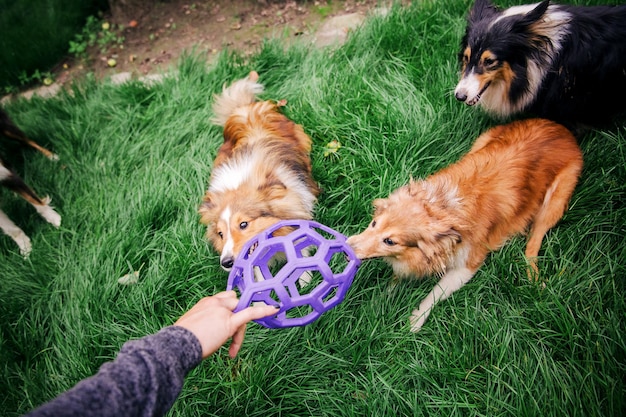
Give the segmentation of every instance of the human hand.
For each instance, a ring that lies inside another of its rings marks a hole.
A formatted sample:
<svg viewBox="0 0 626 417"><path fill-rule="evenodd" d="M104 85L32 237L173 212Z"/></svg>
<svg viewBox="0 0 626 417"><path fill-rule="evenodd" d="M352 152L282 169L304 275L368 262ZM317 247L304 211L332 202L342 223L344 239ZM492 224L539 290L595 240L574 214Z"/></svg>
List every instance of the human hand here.
<svg viewBox="0 0 626 417"><path fill-rule="evenodd" d="M198 339L202 347L202 358L204 359L219 349L232 336L232 340L229 350L230 357L235 358L243 342L246 326L249 321L262 318L276 313L278 308L271 306L259 306L249 307L236 313L232 313L238 303L237 294L233 291L225 291L202 299L176 321L175 325L185 328L193 333Z"/></svg>

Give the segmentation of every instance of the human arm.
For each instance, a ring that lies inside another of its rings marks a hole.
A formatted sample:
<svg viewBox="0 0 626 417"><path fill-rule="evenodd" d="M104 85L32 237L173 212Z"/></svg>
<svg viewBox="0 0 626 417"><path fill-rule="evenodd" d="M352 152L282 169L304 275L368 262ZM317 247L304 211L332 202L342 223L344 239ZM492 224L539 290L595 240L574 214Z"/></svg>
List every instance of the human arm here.
<svg viewBox="0 0 626 417"><path fill-rule="evenodd" d="M230 291L203 298L173 325L165 328L155 334L125 343L114 361L103 364L97 374L82 381L68 391L31 412L28 416L162 416L169 410L182 389L185 376L206 357L215 351L232 336L233 340L229 354L234 357L242 344L246 321L264 317L277 311L272 307L252 307L237 313L231 312L237 304L236 294Z"/></svg>

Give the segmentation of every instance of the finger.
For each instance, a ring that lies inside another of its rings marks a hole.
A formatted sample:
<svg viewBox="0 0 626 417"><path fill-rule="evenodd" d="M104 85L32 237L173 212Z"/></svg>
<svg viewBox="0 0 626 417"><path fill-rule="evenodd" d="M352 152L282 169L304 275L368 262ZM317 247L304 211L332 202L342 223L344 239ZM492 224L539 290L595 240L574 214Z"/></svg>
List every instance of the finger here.
<svg viewBox="0 0 626 417"><path fill-rule="evenodd" d="M229 355L232 359L237 355L243 343L244 338L245 334L246 326L245 324L238 328L234 335L233 335L231 344L229 348Z"/></svg>
<svg viewBox="0 0 626 417"><path fill-rule="evenodd" d="M234 298L221 298L220 301L221 305L228 309L232 311L236 308L239 302L239 301L236 297Z"/></svg>
<svg viewBox="0 0 626 417"><path fill-rule="evenodd" d="M252 320L254 320L269 316L277 313L280 310L276 307L272 306L255 306L253 307L249 307L234 314L231 320L234 326L238 327Z"/></svg>
<svg viewBox="0 0 626 417"><path fill-rule="evenodd" d="M227 290L229 291L224 291L214 294L213 297L222 299L227 298L237 298L236 292L233 290Z"/></svg>

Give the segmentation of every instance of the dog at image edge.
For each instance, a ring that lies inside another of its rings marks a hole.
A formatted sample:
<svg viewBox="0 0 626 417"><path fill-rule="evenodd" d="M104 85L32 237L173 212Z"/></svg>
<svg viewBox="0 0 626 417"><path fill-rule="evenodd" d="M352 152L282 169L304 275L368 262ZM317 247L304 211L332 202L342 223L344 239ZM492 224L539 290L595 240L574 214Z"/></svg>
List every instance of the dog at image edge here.
<svg viewBox="0 0 626 417"><path fill-rule="evenodd" d="M528 277L537 277L538 271L536 261L542 240L547 231L557 223L565 211L576 185L583 166L582 154L573 135L563 126L544 119L528 119L493 128L479 136L470 151L459 161L423 180L414 180L390 194L387 199L375 199L373 219L365 231L347 239L360 259L381 258L391 265L396 277L421 277L427 275L440 275L439 282L411 314L411 331L418 332L429 315L434 304L447 298L472 278L490 251L498 249L511 237L530 228L525 254L529 264Z"/></svg>
<svg viewBox="0 0 626 417"><path fill-rule="evenodd" d="M61 216L49 205L50 201L48 197L40 198L23 180L10 165L8 156L13 156L11 152L7 152L7 157L0 156L0 184L19 195L34 207L37 212L48 222L54 226L59 228L61 221ZM27 137L24 132L17 127L12 121L9 116L4 110L0 109L0 133L3 137L14 140L21 145L30 147L42 153L49 159L54 160L58 159L57 155L42 147L32 140ZM18 246L23 256L28 256L32 249L32 245L29 237L18 226L14 224L4 212L0 209L0 228L4 233L12 238Z"/></svg>
<svg viewBox="0 0 626 417"><path fill-rule="evenodd" d="M547 118L574 128L605 124L626 111L626 5L612 6L576 6L553 4L546 0L539 3L517 6L502 10L498 9L488 0L476 0L468 16L468 21L459 56L462 68L460 80L455 89L455 98L471 106L479 105L489 114L503 118L520 113L527 112L537 117Z"/></svg>
<svg viewBox="0 0 626 417"><path fill-rule="evenodd" d="M319 189L312 176L310 156L311 140L302 127L290 120L280 112L276 103L269 101L257 101L257 95L263 91L263 86L257 82L258 74L253 71L248 77L235 82L216 97L213 106L214 122L224 127L224 140L215 159L208 189L199 208L202 223L207 225L207 236L220 255L220 263L223 269L229 270L246 242L265 229L281 220L292 219L312 219ZM277 234L287 231L277 230Z"/></svg>

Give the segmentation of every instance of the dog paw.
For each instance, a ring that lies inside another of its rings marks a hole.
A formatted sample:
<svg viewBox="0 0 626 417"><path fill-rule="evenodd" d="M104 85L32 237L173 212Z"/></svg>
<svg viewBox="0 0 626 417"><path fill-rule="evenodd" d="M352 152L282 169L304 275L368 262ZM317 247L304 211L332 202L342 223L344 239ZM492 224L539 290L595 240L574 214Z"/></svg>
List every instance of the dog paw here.
<svg viewBox="0 0 626 417"><path fill-rule="evenodd" d="M49 206L51 200L48 196L43 199L44 205L39 205L35 206L36 211L47 221L55 227L59 227L61 223L61 217L53 208Z"/></svg>
<svg viewBox="0 0 626 417"><path fill-rule="evenodd" d="M411 332L416 333L420 331L426 320L428 316L428 312L422 312L418 308L412 312L410 319L410 323L411 327L410 328Z"/></svg>
<svg viewBox="0 0 626 417"><path fill-rule="evenodd" d="M47 209L40 212L41 216L51 224L55 227L59 227L61 223L61 216L55 211L51 208L47 206Z"/></svg>
<svg viewBox="0 0 626 417"><path fill-rule="evenodd" d="M32 249L32 245L30 240L29 237L22 232L12 237L18 246L20 250L21 255L26 259L29 255Z"/></svg>
<svg viewBox="0 0 626 417"><path fill-rule="evenodd" d="M531 282L534 281L538 281L539 279L539 270L537 264L537 257L535 256L528 256L527 254L527 274L528 278Z"/></svg>
<svg viewBox="0 0 626 417"><path fill-rule="evenodd" d="M419 332L423 325L425 321L421 317L417 318L413 316L411 316L410 321L410 326L411 324L410 331L414 333L415 333Z"/></svg>

